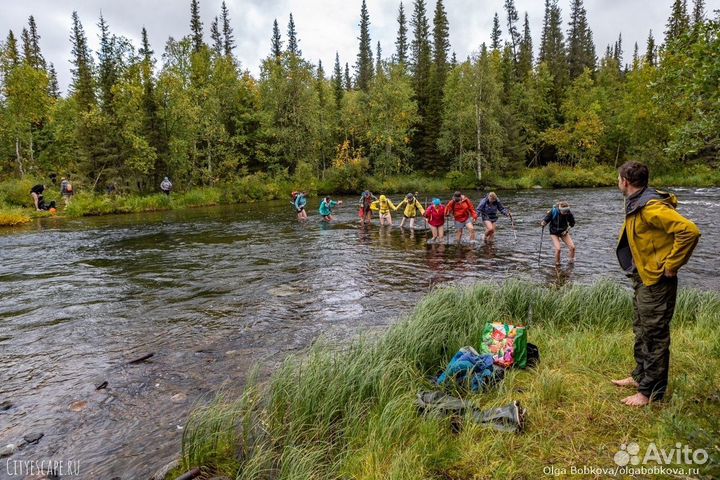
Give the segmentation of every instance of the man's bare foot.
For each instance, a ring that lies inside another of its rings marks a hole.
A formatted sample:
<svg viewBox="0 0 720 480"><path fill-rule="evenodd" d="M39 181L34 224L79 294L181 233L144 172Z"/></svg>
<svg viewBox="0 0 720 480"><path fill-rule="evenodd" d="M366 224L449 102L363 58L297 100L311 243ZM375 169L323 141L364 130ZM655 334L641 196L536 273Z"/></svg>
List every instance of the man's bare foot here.
<svg viewBox="0 0 720 480"><path fill-rule="evenodd" d="M638 407L647 405L651 403L650 398L639 392L634 395L629 396L621 400L625 405L631 406L636 406Z"/></svg>
<svg viewBox="0 0 720 480"><path fill-rule="evenodd" d="M627 377L627 378L620 380L611 380L612 383L617 386L620 387L636 388L640 385L631 377Z"/></svg>

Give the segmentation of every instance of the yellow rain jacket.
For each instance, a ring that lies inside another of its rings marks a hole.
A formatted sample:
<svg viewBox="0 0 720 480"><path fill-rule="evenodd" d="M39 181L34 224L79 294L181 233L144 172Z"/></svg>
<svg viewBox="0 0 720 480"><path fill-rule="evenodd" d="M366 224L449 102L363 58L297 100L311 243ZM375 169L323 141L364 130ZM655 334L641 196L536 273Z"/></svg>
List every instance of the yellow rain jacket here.
<svg viewBox="0 0 720 480"><path fill-rule="evenodd" d="M420 202L415 198L410 203L406 197L399 205L398 203L397 210L405 206L403 213L405 217L411 218L417 216L417 210L420 210L420 215L424 215L425 210Z"/></svg>
<svg viewBox="0 0 720 480"><path fill-rule="evenodd" d="M379 199L375 201L371 204L371 209L379 211L379 215L385 215L389 213L391 208L394 212L398 208L393 204L391 200L384 195L380 195Z"/></svg>
<svg viewBox="0 0 720 480"><path fill-rule="evenodd" d="M616 252L620 265L626 273L631 274L636 270L645 286L656 285L662 278L665 271L677 272L689 259L701 235L699 230L693 222L685 218L676 211L677 199L675 195L647 188L626 199L626 218L619 237Z"/></svg>

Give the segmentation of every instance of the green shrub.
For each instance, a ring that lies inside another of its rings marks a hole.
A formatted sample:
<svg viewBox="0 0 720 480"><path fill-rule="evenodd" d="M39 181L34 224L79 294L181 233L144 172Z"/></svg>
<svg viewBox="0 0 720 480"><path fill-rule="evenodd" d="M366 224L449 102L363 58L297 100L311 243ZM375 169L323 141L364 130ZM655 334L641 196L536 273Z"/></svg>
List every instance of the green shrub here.
<svg viewBox="0 0 720 480"><path fill-rule="evenodd" d="M363 158L350 161L340 166L334 166L326 171L325 178L318 186L318 192L323 194L330 193L343 193L350 194L362 192L365 188L366 180L366 175L369 168L369 164L367 159Z"/></svg>
<svg viewBox="0 0 720 480"><path fill-rule="evenodd" d="M29 222L31 221L31 217L27 210L22 208L14 207L0 207L0 226L14 226Z"/></svg>
<svg viewBox="0 0 720 480"><path fill-rule="evenodd" d="M36 184L41 183L29 178L26 178L21 180L17 179L0 182L0 204L6 204L12 206L22 206L29 207L33 206L32 199L30 193L31 188ZM53 197L47 184L46 186L45 197L49 199Z"/></svg>
<svg viewBox="0 0 720 480"><path fill-rule="evenodd" d="M454 170L446 173L447 190L459 190L475 188L478 184L476 172L467 170L461 171Z"/></svg>

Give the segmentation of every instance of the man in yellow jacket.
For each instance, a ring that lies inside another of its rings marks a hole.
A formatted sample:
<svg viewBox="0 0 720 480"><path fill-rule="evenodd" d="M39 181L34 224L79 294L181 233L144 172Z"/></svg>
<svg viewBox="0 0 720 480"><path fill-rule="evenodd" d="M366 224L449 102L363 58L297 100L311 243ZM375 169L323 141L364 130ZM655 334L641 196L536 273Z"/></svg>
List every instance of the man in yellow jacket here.
<svg viewBox="0 0 720 480"><path fill-rule="evenodd" d="M674 314L677 292L677 272L689 259L700 237L700 231L693 222L685 218L676 211L677 200L674 195L648 187L649 173L647 166L636 162L627 162L619 168L618 185L626 200L625 219L616 251L621 268L632 280L634 291L634 311L633 331L635 335L634 354L636 366L630 377L611 381L617 386L637 389L637 393L622 399L623 403L630 406L644 406L653 401L662 399L667 389L670 351L670 322Z"/></svg>

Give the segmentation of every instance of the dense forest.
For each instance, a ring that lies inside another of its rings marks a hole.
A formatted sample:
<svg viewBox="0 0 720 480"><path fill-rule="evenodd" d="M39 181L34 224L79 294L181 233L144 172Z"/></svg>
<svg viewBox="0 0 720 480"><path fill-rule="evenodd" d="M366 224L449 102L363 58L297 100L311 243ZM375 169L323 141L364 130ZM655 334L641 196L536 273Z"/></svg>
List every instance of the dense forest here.
<svg viewBox="0 0 720 480"><path fill-rule="evenodd" d="M200 19L198 0L191 0L188 36L168 39L160 58L155 52L143 27L139 49L127 38L113 34L106 18L99 17L100 47L92 53L78 13L72 13L72 83L66 95L59 93L55 66L46 62L39 46L40 31L32 15L18 37L12 30L0 46L0 171L5 178L68 176L86 189L102 190L112 184L122 191L153 190L165 174L182 186L213 185L260 172L275 176L342 179L421 172L432 176L459 175L481 176L555 163L574 166L614 165L629 159L642 159L658 170L679 169L698 163L716 167L720 156L720 14L705 12L704 0L674 0L664 32L649 32L646 45L624 46L622 36L605 48L595 46L583 0L572 0L566 19L556 0L546 0L540 47L534 47L527 14L521 16L512 0L505 0L504 11L494 14L492 36L469 58L457 59L449 42L449 23L443 0L430 12L425 0L398 6L396 40L390 55L370 38L370 16L364 0L360 9L358 54L353 60L336 57L333 66L305 59L291 13L284 35L276 19L268 36L268 54L256 79L237 61L231 14L224 3L208 30Z"/></svg>

